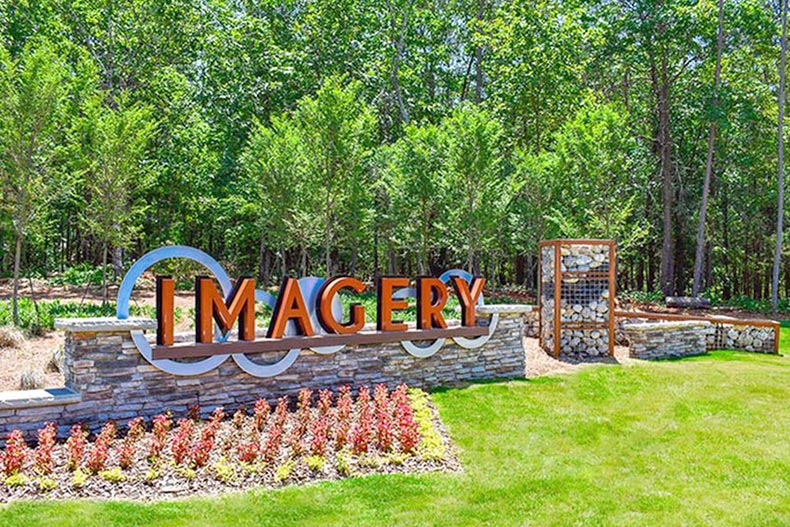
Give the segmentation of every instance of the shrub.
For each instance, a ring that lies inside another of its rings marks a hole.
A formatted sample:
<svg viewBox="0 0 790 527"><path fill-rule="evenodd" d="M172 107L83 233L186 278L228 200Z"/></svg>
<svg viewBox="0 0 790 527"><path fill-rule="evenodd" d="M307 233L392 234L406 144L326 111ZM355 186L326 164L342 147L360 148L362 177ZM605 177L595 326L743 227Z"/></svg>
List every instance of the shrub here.
<svg viewBox="0 0 790 527"><path fill-rule="evenodd" d="M136 440L142 438L145 434L145 422L143 417L137 417L132 419L128 423L128 427L127 438L131 438L131 440Z"/></svg>
<svg viewBox="0 0 790 527"><path fill-rule="evenodd" d="M63 345L61 344L53 351L47 364L45 367L45 372L50 373L62 373L64 370L65 354L65 350Z"/></svg>
<svg viewBox="0 0 790 527"><path fill-rule="evenodd" d="M224 483L228 483L235 480L236 476L234 468L223 458L214 464L212 468L216 479Z"/></svg>
<svg viewBox="0 0 790 527"><path fill-rule="evenodd" d="M320 415L327 415L331 408L333 400L333 393L329 390L321 390L319 393L318 407Z"/></svg>
<svg viewBox="0 0 790 527"><path fill-rule="evenodd" d="M114 421L110 420L103 426L98 435L95 442L104 444L108 447L112 445L117 436L117 427Z"/></svg>
<svg viewBox="0 0 790 527"><path fill-rule="evenodd" d="M235 428L240 430L243 426L246 414L246 410L242 407L234 413L232 421Z"/></svg>
<svg viewBox="0 0 790 527"><path fill-rule="evenodd" d="M324 415L314 422L311 432L312 436L310 445L312 454L315 456L324 456L326 453L328 426L327 418Z"/></svg>
<svg viewBox="0 0 790 527"><path fill-rule="evenodd" d="M81 470L77 469L73 473L71 482L73 487L78 488L84 486L88 479L88 475Z"/></svg>
<svg viewBox="0 0 790 527"><path fill-rule="evenodd" d="M288 398L284 396L279 398L275 410L275 421L274 426L281 428L283 427L287 419L288 413Z"/></svg>
<svg viewBox="0 0 790 527"><path fill-rule="evenodd" d="M25 341L25 337L21 330L11 325L0 326L0 348L21 348Z"/></svg>
<svg viewBox="0 0 790 527"><path fill-rule="evenodd" d="M96 474L105 469L106 463L109 456L108 447L107 443L102 441L96 441L93 446L86 459L85 465L91 473Z"/></svg>
<svg viewBox="0 0 790 527"><path fill-rule="evenodd" d="M175 463L180 465L187 461L189 457L191 437L194 429L194 421L187 419L180 419L173 439L171 443L171 450Z"/></svg>
<svg viewBox="0 0 790 527"><path fill-rule="evenodd" d="M214 444L213 440L206 439L202 439L192 446L190 453L190 459L193 466L197 467L201 467L206 465L209 459L211 451L213 448Z"/></svg>
<svg viewBox="0 0 790 527"><path fill-rule="evenodd" d="M3 470L6 476L12 476L22 471L26 462L28 455L28 449L21 431L17 430L13 430L9 435L7 439L3 457Z"/></svg>
<svg viewBox="0 0 790 527"><path fill-rule="evenodd" d="M38 444L35 451L35 469L38 474L49 474L53 468L53 452L55 445L57 430L57 426L53 423L47 423L43 428L38 431Z"/></svg>
<svg viewBox="0 0 790 527"><path fill-rule="evenodd" d="M18 472L8 476L5 480L5 485L11 488L19 487L24 486L28 484L30 480L26 475L20 472Z"/></svg>
<svg viewBox="0 0 790 527"><path fill-rule="evenodd" d="M335 437L335 449L339 451L344 448L346 444L350 427L350 419L353 402L349 386L343 386L339 391L339 396L337 401Z"/></svg>
<svg viewBox="0 0 790 527"><path fill-rule="evenodd" d="M154 417L152 431L154 436L164 441L172 425L172 420L169 415L165 414L161 414Z"/></svg>
<svg viewBox="0 0 790 527"><path fill-rule="evenodd" d="M87 437L87 432L79 425L75 425L71 428L69 437L66 442L67 456L67 467L71 470L77 470L82 460L84 455Z"/></svg>
<svg viewBox="0 0 790 527"><path fill-rule="evenodd" d="M289 460L277 467L275 474L275 480L278 482L283 482L289 478L295 465L295 460Z"/></svg>
<svg viewBox="0 0 790 527"><path fill-rule="evenodd" d="M41 372L34 370L26 370L20 374L19 383L19 390L31 390L43 388L44 384L44 378Z"/></svg>
<svg viewBox="0 0 790 527"><path fill-rule="evenodd" d="M310 470L314 472L318 472L322 471L326 464L326 458L322 456L316 455L305 457L305 462L307 466Z"/></svg>
<svg viewBox="0 0 790 527"><path fill-rule="evenodd" d="M240 460L245 463L252 464L257 460L259 453L259 447L257 443L253 442L245 442L238 446L238 456Z"/></svg>
<svg viewBox="0 0 790 527"><path fill-rule="evenodd" d="M264 443L263 452L263 456L266 461L270 463L277 459L280 450L283 432L282 427L275 426L270 429L268 437Z"/></svg>
<svg viewBox="0 0 790 527"><path fill-rule="evenodd" d="M119 465L122 469L127 470L133 467L135 451L134 438L128 434L122 444L119 450Z"/></svg>
<svg viewBox="0 0 790 527"><path fill-rule="evenodd" d="M117 483L123 482L127 480L127 477L119 467L115 467L108 470L103 470L99 472L99 477L106 481Z"/></svg>
<svg viewBox="0 0 790 527"><path fill-rule="evenodd" d="M196 403L188 405L187 412L188 418L197 423L201 421L200 414L200 405Z"/></svg>
<svg viewBox="0 0 790 527"><path fill-rule="evenodd" d="M57 487L57 482L50 478L42 476L37 479L37 484L39 488L42 492L49 492Z"/></svg>
<svg viewBox="0 0 790 527"><path fill-rule="evenodd" d="M256 401L254 407L254 416L255 428L259 431L263 431L263 430L268 419L269 414L271 410L269 404L265 399L261 398Z"/></svg>

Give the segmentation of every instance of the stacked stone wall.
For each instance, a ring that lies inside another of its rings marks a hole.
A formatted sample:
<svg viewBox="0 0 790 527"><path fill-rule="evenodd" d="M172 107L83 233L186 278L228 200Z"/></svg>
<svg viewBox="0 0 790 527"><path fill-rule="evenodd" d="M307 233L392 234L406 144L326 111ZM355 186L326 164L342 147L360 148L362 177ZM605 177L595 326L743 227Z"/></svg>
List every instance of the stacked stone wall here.
<svg viewBox="0 0 790 527"><path fill-rule="evenodd" d="M701 321L675 321L671 322L656 322L628 324L624 327L629 340L629 355L634 358L643 359L663 359L704 354L707 349L707 339L715 330L709 322Z"/></svg>
<svg viewBox="0 0 790 527"><path fill-rule="evenodd" d="M463 348L449 339L436 354L428 358L417 358L407 353L399 343L351 346L331 355L322 355L303 349L296 362L282 374L266 378L253 377L243 372L231 358L214 370L198 376L175 376L159 370L141 356L131 338L131 326L114 324L114 319L85 320L61 325L65 330L65 373L67 398L51 397L45 401L31 397L28 405L17 397L14 405L4 404L0 394L0 438L16 427L31 435L47 421L57 422L63 435L71 425L82 422L94 430L110 419L124 421L135 416L150 417L170 409L176 415L185 415L189 405L198 404L206 412L220 405L230 410L245 406L249 409L256 399L263 397L273 403L281 395L295 395L301 388L336 389L347 384L355 388L382 383L392 388L401 383L428 389L441 386L457 386L474 380L525 377L526 361L523 345L523 307L511 312L497 311L498 325L487 343L476 349ZM263 363L272 363L284 354L279 352L250 355L251 359ZM153 327L153 321L140 321L138 329Z"/></svg>

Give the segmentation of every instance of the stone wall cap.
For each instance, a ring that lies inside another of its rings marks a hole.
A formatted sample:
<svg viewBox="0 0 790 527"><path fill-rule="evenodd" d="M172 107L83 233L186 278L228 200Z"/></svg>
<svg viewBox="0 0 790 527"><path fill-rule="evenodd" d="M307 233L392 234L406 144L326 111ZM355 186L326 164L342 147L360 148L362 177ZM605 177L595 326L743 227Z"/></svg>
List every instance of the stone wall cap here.
<svg viewBox="0 0 790 527"><path fill-rule="evenodd" d="M6 391L0 392L0 409L21 408L39 407L68 404L72 404L81 402L82 398L80 393L64 387L62 388L55 388L28 390Z"/></svg>
<svg viewBox="0 0 790 527"><path fill-rule="evenodd" d="M492 304L488 305L476 306L476 312L480 314L502 314L511 313L515 314L520 313L531 313L534 309L535 306L526 304Z"/></svg>
<svg viewBox="0 0 790 527"><path fill-rule="evenodd" d="M626 330L644 331L657 330L665 330L691 328L705 327L709 327L712 325L710 321L696 320L685 320L683 321L654 321L628 324L624 324L623 327Z"/></svg>
<svg viewBox="0 0 790 527"><path fill-rule="evenodd" d="M156 329L157 325L156 320L147 318L133 318L121 319L110 317L96 317L92 318L68 318L56 319L54 323L54 328L72 332L107 332L151 329Z"/></svg>

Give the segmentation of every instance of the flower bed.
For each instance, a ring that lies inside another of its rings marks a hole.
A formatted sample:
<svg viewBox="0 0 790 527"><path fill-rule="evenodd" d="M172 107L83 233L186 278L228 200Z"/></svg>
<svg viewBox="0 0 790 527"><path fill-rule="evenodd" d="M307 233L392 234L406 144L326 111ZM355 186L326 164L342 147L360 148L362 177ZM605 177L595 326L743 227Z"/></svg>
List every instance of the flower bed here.
<svg viewBox="0 0 790 527"><path fill-rule="evenodd" d="M110 420L94 438L78 426L73 427L67 440L61 443L56 442L56 425L50 424L39 430L37 446L28 446L18 431L12 432L0 459L4 483L0 488L0 502L21 498L70 498L74 497L156 499L262 486L274 486L365 474L459 469L435 410L424 392L401 385L391 392L382 384L372 389L363 387L354 395L347 386L337 392L301 390L296 401L283 397L272 408L265 399L258 400L250 411L242 409L228 416L222 408L216 408L206 419L202 419L200 408L192 407L188 418L175 419L169 413L156 416L150 424L138 417L120 427Z"/></svg>

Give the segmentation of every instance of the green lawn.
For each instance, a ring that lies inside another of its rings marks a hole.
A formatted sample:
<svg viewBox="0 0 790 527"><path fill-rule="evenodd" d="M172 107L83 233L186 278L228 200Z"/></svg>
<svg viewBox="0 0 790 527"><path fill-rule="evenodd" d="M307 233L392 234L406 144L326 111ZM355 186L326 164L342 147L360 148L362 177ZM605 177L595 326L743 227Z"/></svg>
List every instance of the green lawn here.
<svg viewBox="0 0 790 527"><path fill-rule="evenodd" d="M709 525L790 526L790 358L741 353L718 352L706 357L633 366L595 365L577 374L505 383L477 384L465 389L441 391L433 396L459 449L465 473L367 477L331 483L155 504L112 502L18 502L0 510L0 525L20 527L30 525L154 525L158 526L331 525L629 525L642 526Z"/></svg>

